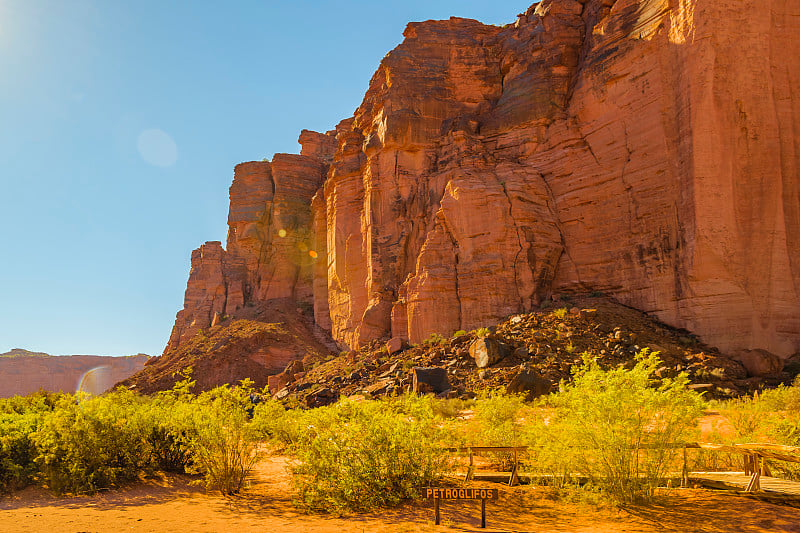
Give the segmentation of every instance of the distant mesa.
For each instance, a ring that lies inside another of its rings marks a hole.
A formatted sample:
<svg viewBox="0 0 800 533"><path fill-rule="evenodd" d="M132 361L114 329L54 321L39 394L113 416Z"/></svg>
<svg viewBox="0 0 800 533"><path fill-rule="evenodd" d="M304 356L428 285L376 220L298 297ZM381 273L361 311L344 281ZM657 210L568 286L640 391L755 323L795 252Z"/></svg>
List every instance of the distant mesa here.
<svg viewBox="0 0 800 533"><path fill-rule="evenodd" d="M5 353L0 354L0 358L5 357L5 358L24 357L52 357L48 354L43 352L33 352L28 350L17 348L15 348Z"/></svg>
<svg viewBox="0 0 800 533"><path fill-rule="evenodd" d="M121 357L86 355L55 356L45 353L16 348L0 355L0 397L7 398L17 395L27 395L42 390L53 392L75 393L78 389L93 394L101 393L143 368L150 356L143 354Z"/></svg>

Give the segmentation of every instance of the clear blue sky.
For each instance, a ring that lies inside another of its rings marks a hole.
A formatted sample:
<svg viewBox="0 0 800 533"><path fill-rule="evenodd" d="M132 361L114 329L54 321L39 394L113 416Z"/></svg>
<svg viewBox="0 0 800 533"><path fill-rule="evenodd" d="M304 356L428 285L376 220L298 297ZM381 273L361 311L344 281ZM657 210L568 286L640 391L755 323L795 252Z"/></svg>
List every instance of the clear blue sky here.
<svg viewBox="0 0 800 533"><path fill-rule="evenodd" d="M298 151L297 137L302 128L326 131L355 111L381 58L401 41L406 22L460 16L495 24L511 23L530 1L441 0L389 2L331 1L316 2L163 0L0 0L0 353L16 347L56 354L126 355L141 352L158 355L166 344L176 312L182 307L191 250L208 240L225 241L229 186L236 163Z"/></svg>

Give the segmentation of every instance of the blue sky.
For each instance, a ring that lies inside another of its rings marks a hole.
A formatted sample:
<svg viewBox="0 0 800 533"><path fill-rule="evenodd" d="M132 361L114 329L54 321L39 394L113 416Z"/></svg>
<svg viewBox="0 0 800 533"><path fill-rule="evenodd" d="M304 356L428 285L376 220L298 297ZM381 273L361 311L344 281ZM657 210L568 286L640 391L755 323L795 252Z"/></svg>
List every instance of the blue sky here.
<svg viewBox="0 0 800 533"><path fill-rule="evenodd" d="M447 0L390 2L296 1L0 0L0 353L16 347L56 354L160 354L166 342L176 313L182 306L191 250L208 240L225 240L229 186L236 163L269 157L278 152L297 153L300 129L327 130L355 111L381 58L401 41L406 22L460 16L495 24L509 23L529 5L524 1Z"/></svg>

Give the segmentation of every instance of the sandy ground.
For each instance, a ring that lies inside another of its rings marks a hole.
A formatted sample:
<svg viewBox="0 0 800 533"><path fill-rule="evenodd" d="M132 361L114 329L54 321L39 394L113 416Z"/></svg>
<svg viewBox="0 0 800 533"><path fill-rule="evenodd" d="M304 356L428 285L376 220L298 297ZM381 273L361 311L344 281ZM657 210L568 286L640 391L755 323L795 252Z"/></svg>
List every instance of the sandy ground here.
<svg viewBox="0 0 800 533"><path fill-rule="evenodd" d="M422 502L379 513L343 516L305 515L292 506L290 484L283 457L269 457L260 464L253 477L251 486L242 496L227 499L190 484L188 478L178 477L136 484L121 490L107 492L91 497L58 498L41 489L30 488L0 500L0 533L31 532L59 533L132 531L137 532L302 532L325 533L366 532L462 532L466 531L569 532L745 532L800 531L800 510L724 493L695 489L674 490L653 505L620 509L581 502L572 503L547 499L547 489L484 484L501 488L501 500L487 503L487 530L480 530L480 506L478 502L442 503L442 526L435 527L431 502Z"/></svg>

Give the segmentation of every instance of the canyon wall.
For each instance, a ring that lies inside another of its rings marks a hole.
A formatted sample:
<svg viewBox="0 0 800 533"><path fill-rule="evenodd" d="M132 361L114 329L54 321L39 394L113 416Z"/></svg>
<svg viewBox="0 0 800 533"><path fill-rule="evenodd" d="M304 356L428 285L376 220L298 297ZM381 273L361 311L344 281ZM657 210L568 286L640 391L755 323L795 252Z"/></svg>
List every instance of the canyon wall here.
<svg viewBox="0 0 800 533"><path fill-rule="evenodd" d="M302 155L277 154L272 161L237 165L232 186L227 247L209 242L194 252L184 309L179 312L167 352L226 315L235 316L250 304L285 299L313 309L316 323L341 344L355 348L373 339L399 337L416 343L430 335L493 324L509 314L532 309L555 294L602 291L671 325L688 329L726 352L758 347L786 357L800 350L800 19L800 4L787 0L543 0L503 28L459 18L408 24L403 43L384 57L358 110L329 133L302 132Z"/></svg>
<svg viewBox="0 0 800 533"><path fill-rule="evenodd" d="M121 357L82 355L52 356L47 354L30 352L20 349L15 349L0 356L0 398L9 398L16 395L25 396L41 390L56 392L74 393L79 390L93 394L99 394L109 389L116 383L125 379L143 369L150 357L143 354Z"/></svg>

